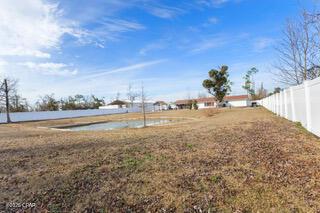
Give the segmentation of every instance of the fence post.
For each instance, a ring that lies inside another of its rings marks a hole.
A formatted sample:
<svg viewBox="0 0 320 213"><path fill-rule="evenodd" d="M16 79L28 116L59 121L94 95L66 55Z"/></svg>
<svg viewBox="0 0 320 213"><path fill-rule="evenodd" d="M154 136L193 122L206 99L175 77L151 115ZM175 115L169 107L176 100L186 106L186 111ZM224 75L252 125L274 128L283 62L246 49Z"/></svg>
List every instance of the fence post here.
<svg viewBox="0 0 320 213"><path fill-rule="evenodd" d="M285 110L284 116L287 120L288 118L288 103L287 90L284 90L284 112Z"/></svg>
<svg viewBox="0 0 320 213"><path fill-rule="evenodd" d="M292 121L295 122L296 122L296 114L295 107L294 94L293 87L290 87L290 95L291 103L292 117Z"/></svg>
<svg viewBox="0 0 320 213"><path fill-rule="evenodd" d="M274 94L273 97L273 111L276 115L277 111L276 108L277 110L276 103L277 103L276 98L276 94Z"/></svg>
<svg viewBox="0 0 320 213"><path fill-rule="evenodd" d="M277 112L277 115L280 116L280 93L277 93L276 96L276 101L277 105L276 108Z"/></svg>
<svg viewBox="0 0 320 213"><path fill-rule="evenodd" d="M307 129L309 131L313 130L312 129L312 125L311 108L311 103L310 94L309 81L304 81L305 98L306 113Z"/></svg>
<svg viewBox="0 0 320 213"><path fill-rule="evenodd" d="M284 116L282 114L283 107L283 103L282 96L283 96L282 91L280 91L279 96L279 106L280 104L279 109L279 113L280 117Z"/></svg>

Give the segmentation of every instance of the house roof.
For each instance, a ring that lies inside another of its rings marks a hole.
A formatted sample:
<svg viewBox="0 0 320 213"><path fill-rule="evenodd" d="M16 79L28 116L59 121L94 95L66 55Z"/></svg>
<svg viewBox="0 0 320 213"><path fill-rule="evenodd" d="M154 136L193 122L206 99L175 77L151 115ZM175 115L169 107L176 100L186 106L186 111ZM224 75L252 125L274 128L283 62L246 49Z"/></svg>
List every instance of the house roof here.
<svg viewBox="0 0 320 213"><path fill-rule="evenodd" d="M183 100L178 100L174 103L177 105L180 105L187 104L193 101L195 99L187 99Z"/></svg>
<svg viewBox="0 0 320 213"><path fill-rule="evenodd" d="M116 100L112 102L107 105L125 105L128 103L120 100Z"/></svg>
<svg viewBox="0 0 320 213"><path fill-rule="evenodd" d="M234 96L227 96L223 99L229 101L246 100L249 99L248 96L249 95L236 95Z"/></svg>
<svg viewBox="0 0 320 213"><path fill-rule="evenodd" d="M175 102L178 106L179 105L187 104L193 101L197 101L197 103L203 103L212 102L216 102L215 98L213 97L208 97L206 98L190 99L178 100ZM223 99L226 101L231 101L244 100L248 99L248 96L246 95L236 95L234 96L227 96Z"/></svg>

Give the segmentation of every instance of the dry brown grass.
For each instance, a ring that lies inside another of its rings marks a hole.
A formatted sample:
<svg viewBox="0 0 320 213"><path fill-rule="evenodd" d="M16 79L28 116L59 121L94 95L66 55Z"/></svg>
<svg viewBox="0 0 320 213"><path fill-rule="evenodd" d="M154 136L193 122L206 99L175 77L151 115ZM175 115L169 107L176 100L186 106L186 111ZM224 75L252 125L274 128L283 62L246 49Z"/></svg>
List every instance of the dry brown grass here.
<svg viewBox="0 0 320 213"><path fill-rule="evenodd" d="M218 109L214 108L207 108L209 109L205 109L201 110L203 114L207 117L211 117L217 114L218 113Z"/></svg>
<svg viewBox="0 0 320 213"><path fill-rule="evenodd" d="M139 114L107 116L5 125L0 126L0 156L0 176L0 201L37 202L37 209L48 210L52 212L73 211L139 212L143 211L196 212L206 211L216 212L315 212L320 210L320 140L298 128L295 124L279 118L262 109L225 109L211 117L207 117L200 111L177 111L151 114L147 117L188 117L188 121L168 126L121 130L106 132L62 132L36 128L40 126L51 126L85 122L129 118L139 118Z"/></svg>

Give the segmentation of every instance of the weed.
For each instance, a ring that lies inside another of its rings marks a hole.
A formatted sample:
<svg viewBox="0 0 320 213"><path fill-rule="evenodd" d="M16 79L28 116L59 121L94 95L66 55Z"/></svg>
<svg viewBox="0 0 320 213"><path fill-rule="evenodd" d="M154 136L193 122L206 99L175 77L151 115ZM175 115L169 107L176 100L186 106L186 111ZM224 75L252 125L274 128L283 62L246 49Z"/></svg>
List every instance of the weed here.
<svg viewBox="0 0 320 213"><path fill-rule="evenodd" d="M135 169L141 165L143 161L132 157L127 157L129 158L124 159L123 164L124 167L128 169Z"/></svg>
<svg viewBox="0 0 320 213"><path fill-rule="evenodd" d="M217 183L221 181L222 180L222 176L220 175L214 175L210 177L210 178L213 183Z"/></svg>
<svg viewBox="0 0 320 213"><path fill-rule="evenodd" d="M150 154L146 154L144 158L144 160L151 161L155 160L155 157L154 156Z"/></svg>
<svg viewBox="0 0 320 213"><path fill-rule="evenodd" d="M190 149L191 149L195 146L192 144L186 144L186 147Z"/></svg>
<svg viewBox="0 0 320 213"><path fill-rule="evenodd" d="M295 122L297 128L303 132L308 133L309 133L305 127L303 126L301 122Z"/></svg>

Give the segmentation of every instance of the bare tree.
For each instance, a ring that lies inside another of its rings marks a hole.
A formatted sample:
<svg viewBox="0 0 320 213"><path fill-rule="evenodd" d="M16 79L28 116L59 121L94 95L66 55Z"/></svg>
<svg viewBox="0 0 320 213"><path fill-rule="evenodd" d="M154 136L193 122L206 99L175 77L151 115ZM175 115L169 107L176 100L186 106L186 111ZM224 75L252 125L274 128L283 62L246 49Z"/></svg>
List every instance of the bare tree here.
<svg viewBox="0 0 320 213"><path fill-rule="evenodd" d="M141 103L142 107L143 121L143 127L146 127L146 114L145 105L146 95L145 95L143 83L142 82L141 89Z"/></svg>
<svg viewBox="0 0 320 213"><path fill-rule="evenodd" d="M10 98L10 103L11 101L10 107L10 111L13 112L26 112L30 110L30 107L26 99L15 93Z"/></svg>
<svg viewBox="0 0 320 213"><path fill-rule="evenodd" d="M10 114L10 97L14 94L16 93L17 80L13 79L4 78L0 83L1 87L0 88L0 100L5 103L5 108L7 120L7 123L11 123Z"/></svg>
<svg viewBox="0 0 320 213"><path fill-rule="evenodd" d="M46 95L42 97L37 101L36 106L36 110L39 111L58 111L59 109L59 101L58 101L54 98L54 94L49 94L51 95Z"/></svg>
<svg viewBox="0 0 320 213"><path fill-rule="evenodd" d="M279 45L276 49L279 57L279 61L276 68L280 71L276 73L280 82L286 84L290 85L294 85L302 83L302 80L300 76L301 70L301 56L299 46L299 33L296 24L291 21L287 21L286 27L283 33L284 37Z"/></svg>
<svg viewBox="0 0 320 213"><path fill-rule="evenodd" d="M311 80L319 76L319 69L317 69L319 61L319 54L317 50L319 46L316 37L320 32L317 34L317 25L319 24L314 17L315 16L310 15L307 11L303 10L299 21L295 22L288 20L285 29L283 33L284 36L278 47L276 47L277 53L278 51L279 61L275 67L279 70L276 74L279 82L289 85L296 85L301 83L306 80ZM320 26L318 28L320 31Z"/></svg>
<svg viewBox="0 0 320 213"><path fill-rule="evenodd" d="M135 98L139 97L139 93L135 91L132 89L132 85L130 84L129 83L128 88L127 95L129 102L130 100L130 105L131 109L133 106L133 102L137 99Z"/></svg>

